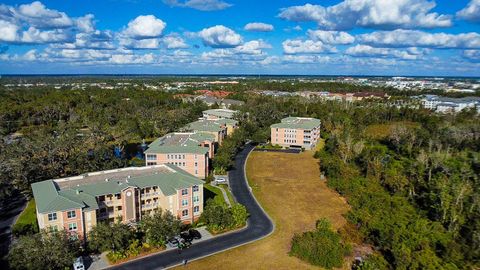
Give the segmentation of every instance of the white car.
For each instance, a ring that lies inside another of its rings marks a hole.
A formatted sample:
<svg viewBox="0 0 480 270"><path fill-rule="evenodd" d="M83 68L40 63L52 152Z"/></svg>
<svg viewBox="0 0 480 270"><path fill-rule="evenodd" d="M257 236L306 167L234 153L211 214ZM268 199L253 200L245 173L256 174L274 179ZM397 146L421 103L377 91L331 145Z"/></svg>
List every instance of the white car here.
<svg viewBox="0 0 480 270"><path fill-rule="evenodd" d="M225 178L221 177L220 178L216 178L215 181L217 184L226 184L227 182L227 180Z"/></svg>
<svg viewBox="0 0 480 270"><path fill-rule="evenodd" d="M76 270L85 270L84 262L83 261L83 257L78 257L73 264L73 269Z"/></svg>

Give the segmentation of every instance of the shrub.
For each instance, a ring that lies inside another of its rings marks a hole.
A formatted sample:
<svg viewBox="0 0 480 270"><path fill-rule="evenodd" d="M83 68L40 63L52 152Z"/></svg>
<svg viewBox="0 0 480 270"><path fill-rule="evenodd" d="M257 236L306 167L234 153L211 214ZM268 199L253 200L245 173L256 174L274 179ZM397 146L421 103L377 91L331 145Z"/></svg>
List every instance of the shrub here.
<svg viewBox="0 0 480 270"><path fill-rule="evenodd" d="M316 230L308 232L304 232L302 235L297 234L293 237L291 249L289 254L295 256L312 264L330 269L334 267L341 267L343 263L343 257L350 252L350 246L342 244L340 235L332 230L329 220L321 219L317 223Z"/></svg>
<svg viewBox="0 0 480 270"><path fill-rule="evenodd" d="M243 205L236 203L230 209L225 203L221 203L215 200L209 199L206 204L205 208L202 214L200 221L206 224L208 230L214 233L217 233L232 229L241 227L245 225L248 217L248 213L246 209Z"/></svg>

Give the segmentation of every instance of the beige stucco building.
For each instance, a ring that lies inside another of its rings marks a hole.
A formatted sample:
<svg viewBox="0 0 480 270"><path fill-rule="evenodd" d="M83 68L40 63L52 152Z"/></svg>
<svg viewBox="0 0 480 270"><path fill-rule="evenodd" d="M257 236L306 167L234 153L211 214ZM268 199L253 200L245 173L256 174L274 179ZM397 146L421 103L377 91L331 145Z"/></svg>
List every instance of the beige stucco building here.
<svg viewBox="0 0 480 270"><path fill-rule="evenodd" d="M190 223L198 219L203 211L203 181L200 180L174 165L167 164L142 167L133 167L88 173L78 176L44 181L32 184L32 188L36 204L37 219L40 229L55 230L65 230L83 239L87 236L89 231L99 222L109 222L120 221L124 223L135 223L141 220L143 216L152 214L158 208L172 213L185 223Z"/></svg>
<svg viewBox="0 0 480 270"><path fill-rule="evenodd" d="M208 176L210 159L214 157L216 137L212 134L196 132L176 132L174 133L170 133L156 140L150 144L145 152L146 165L171 164L178 166L189 173L199 178L204 179Z"/></svg>
<svg viewBox="0 0 480 270"><path fill-rule="evenodd" d="M294 117L288 117L281 120L281 123L271 125L271 144L281 146L285 148L303 148L309 150L315 148L320 137L320 120L314 118Z"/></svg>

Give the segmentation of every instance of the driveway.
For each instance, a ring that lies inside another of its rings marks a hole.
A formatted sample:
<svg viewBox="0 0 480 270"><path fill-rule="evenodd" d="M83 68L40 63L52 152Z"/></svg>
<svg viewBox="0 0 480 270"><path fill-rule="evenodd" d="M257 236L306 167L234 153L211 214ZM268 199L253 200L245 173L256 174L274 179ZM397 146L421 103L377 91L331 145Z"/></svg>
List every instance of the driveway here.
<svg viewBox="0 0 480 270"><path fill-rule="evenodd" d="M141 258L118 266L113 266L108 269L162 269L171 267L182 264L185 260L190 261L198 259L258 240L269 235L273 231L274 227L273 223L259 205L250 190L245 177L245 164L249 153L253 150L254 146L247 144L237 155L235 161L235 168L229 172L230 186L236 201L244 205L247 209L250 215L247 227L244 229L213 238L193 245L191 248L184 250L180 254L175 250L163 252L159 254L148 257Z"/></svg>

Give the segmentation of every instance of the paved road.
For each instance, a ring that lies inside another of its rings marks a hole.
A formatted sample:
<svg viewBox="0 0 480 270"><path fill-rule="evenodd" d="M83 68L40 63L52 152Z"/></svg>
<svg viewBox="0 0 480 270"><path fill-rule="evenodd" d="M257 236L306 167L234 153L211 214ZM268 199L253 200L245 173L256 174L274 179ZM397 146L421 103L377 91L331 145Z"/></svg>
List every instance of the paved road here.
<svg viewBox="0 0 480 270"><path fill-rule="evenodd" d="M235 160L235 169L229 172L230 185L233 194L238 202L245 205L250 215L247 228L192 245L189 249L183 250L181 254L176 251L169 251L110 268L111 269L129 269L162 269L182 264L184 260L190 261L207 256L244 244L255 241L268 235L273 232L274 226L272 222L258 204L250 191L245 178L244 168L247 157L250 152L254 147L248 144L237 156Z"/></svg>
<svg viewBox="0 0 480 270"><path fill-rule="evenodd" d="M26 201L24 197L20 195L18 195L17 199L10 201L7 206L0 208L0 269L7 269L7 263L1 258L8 253L9 246L12 239L11 230L16 220L25 207L26 205Z"/></svg>

